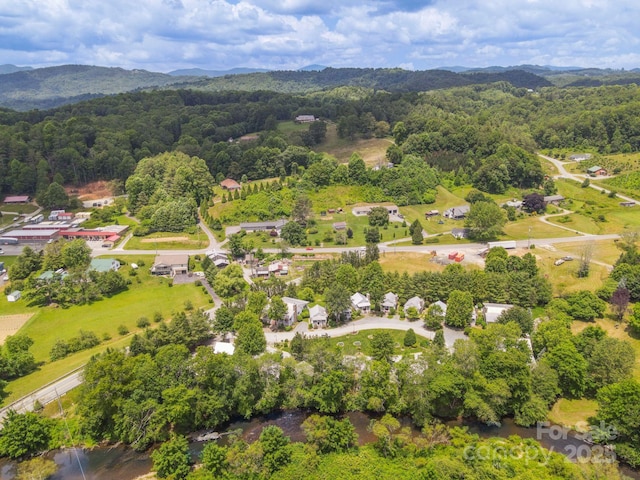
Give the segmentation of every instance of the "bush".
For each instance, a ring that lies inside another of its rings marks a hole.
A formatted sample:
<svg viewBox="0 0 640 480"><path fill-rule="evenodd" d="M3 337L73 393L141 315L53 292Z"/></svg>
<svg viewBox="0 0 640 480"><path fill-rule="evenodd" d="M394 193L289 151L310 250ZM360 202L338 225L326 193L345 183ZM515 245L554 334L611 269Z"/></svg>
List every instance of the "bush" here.
<svg viewBox="0 0 640 480"><path fill-rule="evenodd" d="M202 286L202 282L200 280L196 280L194 283L196 287L200 287Z"/></svg>
<svg viewBox="0 0 640 480"><path fill-rule="evenodd" d="M123 324L119 325L121 326L118 326L117 330L119 334L119 335L123 336L128 334L129 332L129 330L127 326Z"/></svg>
<svg viewBox="0 0 640 480"><path fill-rule="evenodd" d="M144 267L145 265L145 261L142 259L140 259L135 262L139 267Z"/></svg>
<svg viewBox="0 0 640 480"><path fill-rule="evenodd" d="M156 323L160 323L163 319L162 315L160 312L156 311L153 315L153 321Z"/></svg>
<svg viewBox="0 0 640 480"><path fill-rule="evenodd" d="M193 303L190 301L192 300L186 300L184 303L184 310L189 311L193 310L194 308Z"/></svg>
<svg viewBox="0 0 640 480"><path fill-rule="evenodd" d="M141 317L137 320L136 325L139 328L145 328L150 326L150 322L148 318L146 317Z"/></svg>
<svg viewBox="0 0 640 480"><path fill-rule="evenodd" d="M102 335L103 342L104 341L108 341L112 339L111 335L107 332L104 332Z"/></svg>
<svg viewBox="0 0 640 480"><path fill-rule="evenodd" d="M437 237L428 237L424 239L424 243L427 244L432 244L439 243L439 238Z"/></svg>

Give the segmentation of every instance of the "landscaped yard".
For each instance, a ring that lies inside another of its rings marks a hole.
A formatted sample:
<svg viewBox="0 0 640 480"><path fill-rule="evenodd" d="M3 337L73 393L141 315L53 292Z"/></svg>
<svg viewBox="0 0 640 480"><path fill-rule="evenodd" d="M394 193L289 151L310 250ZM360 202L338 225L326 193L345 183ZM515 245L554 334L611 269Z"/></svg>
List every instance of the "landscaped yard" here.
<svg viewBox="0 0 640 480"><path fill-rule="evenodd" d="M128 275L131 269L129 265L122 266L120 270L126 278L133 280L128 290L112 297L103 299L89 305L75 306L66 309L53 307L31 308L26 307L23 300L15 302L16 309L36 313L19 332L27 335L35 341L31 349L37 361L46 362L41 370L21 379L11 382L7 388L11 394L9 402L83 364L92 354L103 350L108 347L123 347L128 341L128 335L125 341L118 331L120 325L124 325L132 333L140 330L136 325L138 319L143 316L151 320L155 312L161 313L164 319L169 319L174 312L182 311L187 300L191 302L194 308L210 308L209 296L193 284L179 285L168 287L169 279L150 276L149 269L153 262L153 256L119 256L122 261L146 264L137 270L136 276ZM55 342L59 339L67 340L78 335L79 330L93 331L102 341L106 333L112 339L103 341L100 345L90 350L74 354L64 359L50 363L49 353ZM5 313L4 308L7 304L5 297L0 299L0 309ZM22 313L10 311L6 313Z"/></svg>
<svg viewBox="0 0 640 480"><path fill-rule="evenodd" d="M209 241L207 235L198 228L198 232L194 234L186 232L156 232L143 237L132 236L125 246L125 250L176 250L203 249L209 247Z"/></svg>

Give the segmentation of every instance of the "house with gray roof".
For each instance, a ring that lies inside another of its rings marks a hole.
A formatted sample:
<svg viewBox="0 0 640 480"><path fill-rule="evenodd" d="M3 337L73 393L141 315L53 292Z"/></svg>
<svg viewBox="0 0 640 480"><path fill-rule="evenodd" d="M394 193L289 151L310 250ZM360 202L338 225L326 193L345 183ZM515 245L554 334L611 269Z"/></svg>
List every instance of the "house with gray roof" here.
<svg viewBox="0 0 640 480"><path fill-rule="evenodd" d="M392 309L396 310L398 303L398 296L392 292L389 292L385 294L381 303L381 308L384 313L388 313Z"/></svg>
<svg viewBox="0 0 640 480"><path fill-rule="evenodd" d="M463 219L467 216L470 210L470 205L463 205L462 206L458 206L450 208L444 211L443 216L447 218L456 220Z"/></svg>
<svg viewBox="0 0 640 480"><path fill-rule="evenodd" d="M240 228L248 233L263 231L276 231L280 235L283 226L289 222L285 219L280 219L278 220L274 220L259 222L246 222L240 223Z"/></svg>
<svg viewBox="0 0 640 480"><path fill-rule="evenodd" d="M424 300L417 296L415 296L407 300L407 301L404 305L404 309L405 315L407 310L407 309L413 307L417 309L418 313L421 313L424 308Z"/></svg>
<svg viewBox="0 0 640 480"><path fill-rule="evenodd" d="M319 305L315 305L309 308L310 320L312 324L313 328L325 328L327 325L328 314L325 308Z"/></svg>
<svg viewBox="0 0 640 480"><path fill-rule="evenodd" d="M364 295L359 292L357 292L351 296L351 302L354 308L362 313L369 313L371 309L371 305L369 295Z"/></svg>

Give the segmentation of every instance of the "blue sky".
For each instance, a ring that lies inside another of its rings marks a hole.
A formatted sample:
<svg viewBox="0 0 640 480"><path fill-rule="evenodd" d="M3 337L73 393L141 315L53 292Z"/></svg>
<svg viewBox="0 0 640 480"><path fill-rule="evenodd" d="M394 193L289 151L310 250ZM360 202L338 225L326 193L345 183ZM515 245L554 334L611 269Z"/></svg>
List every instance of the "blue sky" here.
<svg viewBox="0 0 640 480"><path fill-rule="evenodd" d="M38 67L65 64L84 64L163 71L195 67L218 70L240 67L296 69L309 64L319 64L336 67L395 67L422 69L459 65L475 67L524 64L621 68L640 67L640 31L635 24L640 16L640 3L636 0L373 0L366 2L351 0L0 0L0 62Z"/></svg>

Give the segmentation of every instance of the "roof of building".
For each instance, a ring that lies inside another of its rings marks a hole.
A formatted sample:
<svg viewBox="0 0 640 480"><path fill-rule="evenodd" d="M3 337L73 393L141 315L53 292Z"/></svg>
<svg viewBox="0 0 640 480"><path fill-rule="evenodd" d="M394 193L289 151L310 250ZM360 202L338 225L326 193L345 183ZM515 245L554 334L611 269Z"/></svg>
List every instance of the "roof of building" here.
<svg viewBox="0 0 640 480"><path fill-rule="evenodd" d="M296 305L299 307L303 308L309 304L309 302L304 300L284 296L282 299L283 302L288 305Z"/></svg>
<svg viewBox="0 0 640 480"><path fill-rule="evenodd" d="M392 292L389 292L384 295L381 305L385 307L394 307L397 305L398 299L398 295L397 295Z"/></svg>
<svg viewBox="0 0 640 480"><path fill-rule="evenodd" d="M355 292L351 297L351 300L354 305L359 308L368 307L370 307L370 300L364 295L359 292Z"/></svg>
<svg viewBox="0 0 640 480"><path fill-rule="evenodd" d="M235 346L233 344L226 342L215 342L214 345L214 353L218 354L220 353L224 353L229 355L233 355L235 350Z"/></svg>
<svg viewBox="0 0 640 480"><path fill-rule="evenodd" d="M545 202L562 201L566 198L561 195L558 194L554 195L544 196L543 200Z"/></svg>
<svg viewBox="0 0 640 480"><path fill-rule="evenodd" d="M346 229L347 225L347 223L343 221L341 222L336 222L332 225L335 230L339 230Z"/></svg>
<svg viewBox="0 0 640 480"><path fill-rule="evenodd" d="M419 309L423 308L424 304L424 302L420 297L416 296L412 297L413 298L408 299L404 305L405 312L407 308L414 307L418 309Z"/></svg>
<svg viewBox="0 0 640 480"><path fill-rule="evenodd" d="M309 311L310 318L313 322L313 320L326 320L328 315L326 310L323 306L319 305L315 305L311 307L310 306Z"/></svg>
<svg viewBox="0 0 640 480"><path fill-rule="evenodd" d="M188 265L188 254L160 254L162 255L157 255L155 260L154 265L158 265L162 264L167 265Z"/></svg>
<svg viewBox="0 0 640 480"><path fill-rule="evenodd" d="M240 184L236 181L232 179L228 178L227 178L220 182L220 186L227 189L237 189L241 188Z"/></svg>
<svg viewBox="0 0 640 480"><path fill-rule="evenodd" d="M483 310L485 317L485 322L490 323L496 322L499 316L505 311L513 307L513 304L484 303Z"/></svg>
<svg viewBox="0 0 640 480"><path fill-rule="evenodd" d="M460 206L452 207L448 209L444 212L444 216L451 214L465 214L469 213L470 209L470 205L464 205Z"/></svg>
<svg viewBox="0 0 640 480"><path fill-rule="evenodd" d="M5 203L28 202L31 198L27 195L17 195L15 196L7 196L3 199Z"/></svg>
<svg viewBox="0 0 640 480"><path fill-rule="evenodd" d="M289 221L285 219L278 219L280 220L275 220L259 222L246 222L240 223L240 229L255 228L282 228Z"/></svg>
<svg viewBox="0 0 640 480"><path fill-rule="evenodd" d="M432 306L438 306L442 310L443 314L446 314L447 308L447 304L444 302L440 300L439 300L429 305Z"/></svg>
<svg viewBox="0 0 640 480"><path fill-rule="evenodd" d="M593 173L597 172L601 170L605 170L603 167L596 165L587 169L587 172L592 173Z"/></svg>
<svg viewBox="0 0 640 480"><path fill-rule="evenodd" d="M106 272L112 269L114 265L117 261L117 265L119 266L119 262L115 259L111 258L102 259L104 258L93 258L90 263L90 269L100 272Z"/></svg>
<svg viewBox="0 0 640 480"><path fill-rule="evenodd" d="M38 237L51 237L57 235L59 232L59 230L53 229L43 229L34 230L18 229L7 232L3 232L2 236L5 237L23 238Z"/></svg>

